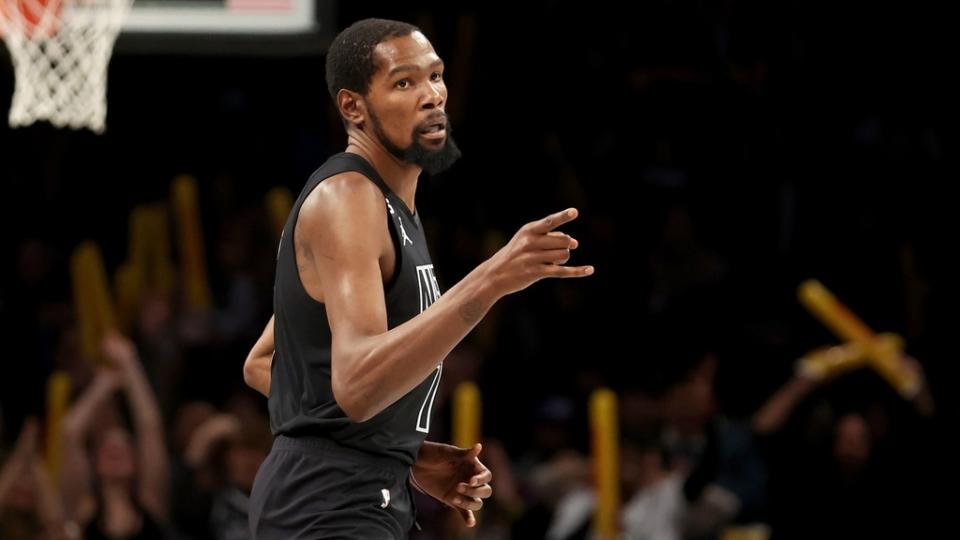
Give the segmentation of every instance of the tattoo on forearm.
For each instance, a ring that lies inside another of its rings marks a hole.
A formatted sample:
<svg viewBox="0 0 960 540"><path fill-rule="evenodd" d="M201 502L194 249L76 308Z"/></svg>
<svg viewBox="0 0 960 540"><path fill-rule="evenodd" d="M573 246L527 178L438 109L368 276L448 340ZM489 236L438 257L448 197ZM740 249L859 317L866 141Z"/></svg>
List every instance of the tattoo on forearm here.
<svg viewBox="0 0 960 540"><path fill-rule="evenodd" d="M481 303L477 300L471 300L461 305L459 311L461 317L464 322L471 325L475 324L483 317L483 309Z"/></svg>

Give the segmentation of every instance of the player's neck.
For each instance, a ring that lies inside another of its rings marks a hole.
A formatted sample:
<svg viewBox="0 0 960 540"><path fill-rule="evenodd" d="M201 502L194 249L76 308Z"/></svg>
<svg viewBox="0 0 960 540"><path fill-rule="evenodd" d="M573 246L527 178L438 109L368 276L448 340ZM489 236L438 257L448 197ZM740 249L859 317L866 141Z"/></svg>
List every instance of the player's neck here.
<svg viewBox="0 0 960 540"><path fill-rule="evenodd" d="M384 146L370 137L365 133L351 130L348 134L348 141L346 152L359 155L369 162L392 191L401 198L410 210L415 212L415 197L418 179L422 169L417 166L401 160L388 151Z"/></svg>

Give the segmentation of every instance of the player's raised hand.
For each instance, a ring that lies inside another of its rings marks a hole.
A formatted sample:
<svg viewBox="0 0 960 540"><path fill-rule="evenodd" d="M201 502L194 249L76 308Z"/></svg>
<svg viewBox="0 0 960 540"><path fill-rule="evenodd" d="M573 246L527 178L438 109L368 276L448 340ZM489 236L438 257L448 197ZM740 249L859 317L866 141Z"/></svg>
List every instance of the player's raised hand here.
<svg viewBox="0 0 960 540"><path fill-rule="evenodd" d="M509 242L485 263L496 288L502 296L519 291L544 278L566 278L585 277L591 275L595 269L591 266L566 266L571 254L579 245L576 239L555 229L577 218L578 213L577 209L571 208L524 225Z"/></svg>

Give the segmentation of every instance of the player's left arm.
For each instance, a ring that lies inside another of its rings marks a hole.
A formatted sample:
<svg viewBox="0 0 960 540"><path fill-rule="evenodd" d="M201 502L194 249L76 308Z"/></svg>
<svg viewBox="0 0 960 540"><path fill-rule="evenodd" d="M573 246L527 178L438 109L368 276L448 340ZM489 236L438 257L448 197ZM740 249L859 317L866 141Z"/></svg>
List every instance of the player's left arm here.
<svg viewBox="0 0 960 540"><path fill-rule="evenodd" d="M265 396L269 397L271 382L271 368L275 345L274 340L274 318L272 315L263 332L249 353L245 361L243 369L244 380L248 386L256 390Z"/></svg>
<svg viewBox="0 0 960 540"><path fill-rule="evenodd" d="M468 527L473 527L476 523L474 512L479 510L483 505L483 500L492 496L492 472L478 459L483 446L479 443L470 448L459 448L455 446L425 441L419 451L417 459L411 470L411 483L421 491L450 506L457 510Z"/></svg>

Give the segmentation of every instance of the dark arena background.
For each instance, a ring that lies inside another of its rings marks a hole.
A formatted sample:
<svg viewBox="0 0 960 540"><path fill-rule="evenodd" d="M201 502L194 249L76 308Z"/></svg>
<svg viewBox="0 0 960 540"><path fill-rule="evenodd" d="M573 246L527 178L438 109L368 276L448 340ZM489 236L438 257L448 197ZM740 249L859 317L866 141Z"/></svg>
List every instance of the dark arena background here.
<svg viewBox="0 0 960 540"><path fill-rule="evenodd" d="M244 385L244 361L272 313L278 220L310 175L330 155L343 150L346 136L325 85L324 54L334 34L360 18L383 17L413 22L430 40L446 64L447 112L464 157L446 173L423 175L416 195L442 290L447 290L503 245L525 223L570 206L581 215L562 229L580 240L570 264L595 266L595 275L579 280L546 280L500 302L446 360L428 440L452 442L471 428L484 445L480 458L493 472L493 494L469 531L454 511L418 492L418 540L944 538L957 488L951 426L957 426L957 232L954 19L925 4L659 0L638 2L135 1L109 60L105 130L53 126L46 121L0 129L3 372L0 374L0 539L93 538L87 525L102 517L112 498L110 478L127 478L149 494L129 511L165 539L247 539L246 500L260 462L272 446L266 399ZM0 110L9 111L16 82L12 56L0 53ZM818 312L802 287L820 284L850 311ZM100 518L87 512L77 494L81 484L100 502ZM473 382L479 401L457 397Z"/></svg>

